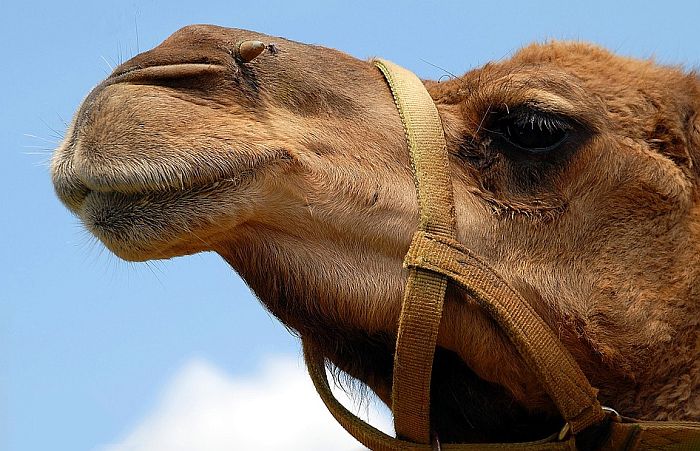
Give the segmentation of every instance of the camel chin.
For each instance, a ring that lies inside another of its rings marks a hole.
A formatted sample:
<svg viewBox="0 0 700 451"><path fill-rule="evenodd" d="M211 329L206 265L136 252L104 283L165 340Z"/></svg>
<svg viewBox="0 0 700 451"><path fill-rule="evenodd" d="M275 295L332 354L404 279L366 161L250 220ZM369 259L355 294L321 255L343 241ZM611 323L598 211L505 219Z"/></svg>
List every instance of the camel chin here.
<svg viewBox="0 0 700 451"><path fill-rule="evenodd" d="M195 24L177 31L160 45L122 64L85 98L51 164L56 194L96 237L122 259L139 261L215 250L242 276L268 309L289 328L314 342L338 368L363 382L389 403L396 329L407 273L401 264L418 224L418 205L402 122L382 74L371 64L338 51L243 30ZM552 42L527 46L509 58L442 82L424 81L440 115L447 142L459 240L488 263L522 296L557 334L599 393L599 401L625 415L646 419L700 420L700 101L700 82L694 73L616 55L587 43ZM508 338L465 292L449 286L439 337L432 382L432 427L444 441L536 440L557 431L562 420L531 369L523 362Z"/></svg>

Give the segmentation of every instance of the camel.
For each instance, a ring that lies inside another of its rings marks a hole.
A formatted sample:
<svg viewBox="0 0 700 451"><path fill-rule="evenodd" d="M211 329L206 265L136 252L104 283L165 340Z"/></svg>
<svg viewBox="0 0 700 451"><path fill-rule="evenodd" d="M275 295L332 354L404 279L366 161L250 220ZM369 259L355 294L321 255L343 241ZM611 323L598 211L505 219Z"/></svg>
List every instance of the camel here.
<svg viewBox="0 0 700 451"><path fill-rule="evenodd" d="M402 261L418 222L418 206L402 124L385 80L374 65L338 51L247 31L195 24L181 29L157 46L122 64L84 100L52 160L52 178L58 198L117 256L130 261L170 258L205 251L217 251L242 277L266 307L293 332L313 342L339 370L364 383L385 402L390 404L393 354L406 273ZM636 419L700 421L700 78L681 69L614 55L599 47L579 42L550 42L523 47L509 59L489 64L443 82L423 81L439 112L448 147L459 241L487 262L534 308L559 337L598 392L601 403ZM449 285L432 372L431 427L444 442L517 441L543 438L562 425L556 410L538 380L504 335L465 292Z"/></svg>

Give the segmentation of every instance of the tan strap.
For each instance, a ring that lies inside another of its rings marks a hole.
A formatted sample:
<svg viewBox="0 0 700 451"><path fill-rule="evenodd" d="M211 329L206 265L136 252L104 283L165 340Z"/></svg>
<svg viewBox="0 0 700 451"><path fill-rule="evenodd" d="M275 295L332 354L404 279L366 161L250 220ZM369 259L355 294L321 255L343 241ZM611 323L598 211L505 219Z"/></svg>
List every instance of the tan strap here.
<svg viewBox="0 0 700 451"><path fill-rule="evenodd" d="M339 424L362 444L373 451L433 451L438 449L431 444L421 444L394 438L371 426L345 408L334 396L329 385L325 367L325 359L319 350L315 348L311 341L307 339L302 340L306 365L312 380L319 395L328 409ZM576 451L575 439L572 435L566 441L556 441L552 439L530 442L515 443L441 444L439 449L447 451L460 451L508 449L527 451L533 450L546 451Z"/></svg>
<svg viewBox="0 0 700 451"><path fill-rule="evenodd" d="M447 283L447 278L419 268L410 268L401 310L395 351L392 390L392 409L397 436L419 443L430 444L430 385L434 355ZM411 72L387 60L375 60L374 64L382 71L390 87L405 130L416 185L419 204L419 225L417 229L449 238L455 238L454 202L444 134L439 114L433 101L420 79Z"/></svg>
<svg viewBox="0 0 700 451"><path fill-rule="evenodd" d="M411 158L419 203L420 220L418 229L444 236L455 237L455 218L452 183L444 133L440 117L433 100L420 79L410 71L387 60L377 59L373 61L384 75L391 89L398 111L403 123Z"/></svg>
<svg viewBox="0 0 700 451"><path fill-rule="evenodd" d="M700 423L696 422L664 421L640 421L628 419L625 421L613 422L607 439L601 447L601 451L634 450L694 451L700 450Z"/></svg>
<svg viewBox="0 0 700 451"><path fill-rule="evenodd" d="M452 239L420 231L415 234L404 264L409 267L418 267L444 275L468 291L501 327L513 343L530 368L539 376L539 380L558 408L560 413L575 434L602 420L605 415L596 397L597 393L590 385L587 379L571 355L533 308L492 269L460 243Z"/></svg>
<svg viewBox="0 0 700 451"><path fill-rule="evenodd" d="M700 451L700 422L656 422L625 419L624 421L611 421L609 430L601 432L607 436L602 437L597 449L601 451L661 450L666 451ZM433 451L438 448L431 445L415 443L394 438L366 423L343 406L333 395L327 379L324 357L308 339L304 339L303 344L305 361L313 383L322 400L336 420L340 424L363 445L373 451ZM576 436L572 435L563 441L557 441L552 438L538 441L515 443L441 444L439 449L447 451L464 451L496 449L530 451L576 450Z"/></svg>

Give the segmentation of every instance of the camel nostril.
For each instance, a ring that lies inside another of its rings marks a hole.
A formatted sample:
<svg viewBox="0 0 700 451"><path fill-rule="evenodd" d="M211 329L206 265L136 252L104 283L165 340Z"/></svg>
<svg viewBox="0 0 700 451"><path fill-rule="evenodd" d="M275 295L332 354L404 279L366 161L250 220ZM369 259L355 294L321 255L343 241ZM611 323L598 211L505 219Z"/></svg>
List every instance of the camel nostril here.
<svg viewBox="0 0 700 451"><path fill-rule="evenodd" d="M148 67L137 66L130 69L126 70L120 74L112 76L110 80L113 83L125 82L134 83L151 83L158 84L158 82L177 80L185 80L199 77L220 75L227 72L227 68L220 64L213 62L185 62L173 64L148 66Z"/></svg>

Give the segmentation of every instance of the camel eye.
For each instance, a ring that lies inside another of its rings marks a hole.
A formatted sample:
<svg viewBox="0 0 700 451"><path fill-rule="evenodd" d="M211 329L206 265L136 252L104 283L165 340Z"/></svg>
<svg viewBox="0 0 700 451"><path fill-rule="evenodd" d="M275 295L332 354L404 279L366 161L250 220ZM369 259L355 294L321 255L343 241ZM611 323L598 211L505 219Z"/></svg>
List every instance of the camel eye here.
<svg viewBox="0 0 700 451"><path fill-rule="evenodd" d="M533 153L543 153L555 149L565 141L572 126L562 118L546 113L530 110L526 110L506 115L497 121L494 128L496 133L509 143L517 148Z"/></svg>

